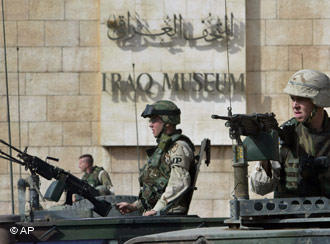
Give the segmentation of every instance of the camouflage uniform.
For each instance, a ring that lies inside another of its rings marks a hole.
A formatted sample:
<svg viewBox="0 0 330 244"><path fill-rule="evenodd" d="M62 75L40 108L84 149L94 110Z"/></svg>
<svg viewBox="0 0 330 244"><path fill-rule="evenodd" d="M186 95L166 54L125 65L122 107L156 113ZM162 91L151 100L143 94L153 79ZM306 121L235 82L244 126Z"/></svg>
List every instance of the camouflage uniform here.
<svg viewBox="0 0 330 244"><path fill-rule="evenodd" d="M177 130L171 135L167 135L163 131L157 139L157 147L147 151L148 157L148 161L141 170L139 178L140 188L139 198L135 203L137 207L140 211L145 211L152 210L159 211L165 208L174 199L182 197L167 213L186 213L189 207L188 204L188 200L184 194L191 184L190 170L191 172L194 161L194 146L188 137L181 134L181 130ZM144 117L151 117L156 109L159 111L179 111L175 105L169 101L159 101L152 105L147 105L145 112L149 109L152 109L151 113L145 113L141 115ZM178 124L181 121L177 115L166 115L159 115L162 119L164 123Z"/></svg>
<svg viewBox="0 0 330 244"><path fill-rule="evenodd" d="M255 171L251 174L250 181L252 190L258 194L263 195L275 190L275 197L317 196L325 196L330 197L330 118L324 109L324 117L321 130L317 131L311 128L309 123L313 115L314 109L310 116L305 122L299 122L294 118L286 122L281 126L287 135L281 143L280 154L280 162L271 162L272 170L272 177L268 176L259 163L256 166ZM294 74L289 81L287 86L284 91L290 95L309 98L311 99L315 107L330 107L330 80L325 74L311 70L302 70Z"/></svg>
<svg viewBox="0 0 330 244"><path fill-rule="evenodd" d="M100 193L100 195L107 195L111 194L111 187L113 186L108 173L101 167L95 166L92 167L92 172L90 173L85 173L81 179L87 181L90 185L96 188Z"/></svg>

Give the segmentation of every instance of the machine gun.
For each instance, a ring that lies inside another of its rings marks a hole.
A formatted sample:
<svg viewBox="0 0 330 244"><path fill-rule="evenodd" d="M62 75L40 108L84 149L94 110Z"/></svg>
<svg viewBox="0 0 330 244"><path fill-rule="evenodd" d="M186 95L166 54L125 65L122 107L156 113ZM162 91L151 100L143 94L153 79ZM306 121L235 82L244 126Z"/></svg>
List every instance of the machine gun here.
<svg viewBox="0 0 330 244"><path fill-rule="evenodd" d="M243 114L231 114L230 108L227 116L212 115L210 118L226 120L225 126L230 128L229 134L231 139L235 139L237 143L233 147L233 151L234 155L233 160L234 173L235 195L234 194L235 199L249 199L248 184L248 170L247 172L248 165L247 161L274 160L279 160L279 137L278 137L280 129L273 113L259 114L253 114L249 115ZM246 136L243 142L241 136Z"/></svg>
<svg viewBox="0 0 330 244"><path fill-rule="evenodd" d="M1 143L5 145L18 152L18 159L0 150L0 158L15 162L23 166L25 166L25 170L29 170L32 175L38 174L48 180L55 179L58 181L54 182L47 191L45 195L45 199L50 199L58 201L65 187L67 192L66 200L65 204L72 205L72 194L78 194L87 199L94 205L94 211L101 216L107 216L112 207L111 204L103 200L95 199L100 194L97 190L86 182L80 179L66 171L58 167L54 167L38 157L27 154L27 147L23 152L13 146L2 140L0 140ZM49 157L47 158L54 159Z"/></svg>
<svg viewBox="0 0 330 244"><path fill-rule="evenodd" d="M268 132L271 130L278 130L279 128L277 120L275 118L275 113L268 113L262 114L258 114L253 114L249 115L243 114L235 114L231 116L226 116L212 115L211 117L214 119L219 119L226 120L225 126L230 128L230 138L235 139L239 142L241 142L240 136L257 136L261 132Z"/></svg>

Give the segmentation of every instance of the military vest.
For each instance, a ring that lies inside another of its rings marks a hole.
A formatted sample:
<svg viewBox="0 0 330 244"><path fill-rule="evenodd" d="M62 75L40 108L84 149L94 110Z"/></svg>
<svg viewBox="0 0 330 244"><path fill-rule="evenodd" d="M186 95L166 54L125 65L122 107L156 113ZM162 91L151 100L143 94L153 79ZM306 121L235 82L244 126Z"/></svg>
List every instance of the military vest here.
<svg viewBox="0 0 330 244"><path fill-rule="evenodd" d="M149 150L147 153L149 157L147 162L140 171L139 179L140 187L139 199L140 199L144 209L146 210L150 210L153 208L164 192L169 180L171 169L171 165L165 162L165 155L170 149L176 141L181 140L186 141L194 152L194 147L192 143L189 138L179 133L169 136L163 133L159 140L157 147Z"/></svg>
<svg viewBox="0 0 330 244"><path fill-rule="evenodd" d="M104 171L103 167L93 166L92 171L91 173L85 173L82 178L82 180L89 182L87 183L94 187L101 185L103 185L102 184L99 179L99 174L103 169Z"/></svg>
<svg viewBox="0 0 330 244"><path fill-rule="evenodd" d="M325 116L321 133L310 129L302 123L298 123L295 119L291 119L283 125L292 128L290 136L291 140L289 143L283 142L281 149L281 156L282 172L280 185L275 193L275 197L316 196L330 196L330 168L324 172L316 174L313 170L305 169L301 167L302 158L325 156L330 157L330 122L327 114L325 111Z"/></svg>

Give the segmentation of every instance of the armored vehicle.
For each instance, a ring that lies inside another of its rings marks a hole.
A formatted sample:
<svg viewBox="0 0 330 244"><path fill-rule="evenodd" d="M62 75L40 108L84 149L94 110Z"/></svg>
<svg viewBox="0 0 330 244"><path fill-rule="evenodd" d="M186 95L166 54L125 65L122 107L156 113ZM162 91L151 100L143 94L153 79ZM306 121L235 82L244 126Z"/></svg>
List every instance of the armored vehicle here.
<svg viewBox="0 0 330 244"><path fill-rule="evenodd" d="M267 160L278 160L278 137L281 132L274 114L232 115L230 113L228 117L213 115L214 119L227 119L226 126L230 127L230 137L237 142L233 146L233 158L235 194L230 203L230 218L200 218L196 216L177 216L163 215L147 217L141 216L119 216L117 211L114 207L103 217L105 211L99 210L95 211L95 207L98 207L98 202L107 203L111 206L122 197L134 202L135 197L123 196L96 197L91 201L86 200L56 211L36 210L25 220L19 215L1 216L0 223L1 243L125 243L238 243L330 243L330 237L329 198L323 197L287 198L249 200L247 169L248 161ZM190 191L194 190L198 173L198 170L204 156L209 154L209 140L204 140L202 144L196 165L196 173ZM241 140L241 136L245 136L245 140ZM206 163L208 163L208 157L206 156Z"/></svg>
<svg viewBox="0 0 330 244"><path fill-rule="evenodd" d="M213 119L227 119L226 126L230 128L230 137L236 141L233 150L234 183L235 189L234 199L230 201L230 217L224 221L225 226L217 227L196 228L185 230L162 233L138 237L132 239L126 242L127 244L148 243L268 243L330 243L330 217L329 199L323 196L315 197L280 198L270 199L249 199L247 170L247 161L272 160L278 160L279 155L278 144L278 136L285 132L278 127L274 114L232 115L229 110L229 117L213 115ZM247 136L243 142L241 136Z"/></svg>
<svg viewBox="0 0 330 244"><path fill-rule="evenodd" d="M132 214L122 216L116 208L115 203L123 201L132 202L136 200L137 196L118 196L114 195L102 196L97 196L95 189L76 177L61 168L56 167L37 157L28 154L26 150L22 151L1 140L0 142L18 152L18 158L9 155L0 150L2 158L9 159L24 166L31 172L31 176L24 182L21 180L20 184L23 192L24 184L28 184L30 191L30 203L31 209L28 214L0 216L0 230L2 238L1 243L37 243L41 242L48 243L122 243L130 239L138 236L176 230L180 230L203 227L222 226L224 223L224 218L201 218L197 216L183 216L167 215L167 209L160 211L157 216L150 217L138 216L138 214ZM39 209L38 197L38 177L39 175L47 179L56 179L49 187L44 196L45 199L56 201L60 198L65 189L67 193L66 200L66 204L59 209L54 208L45 210ZM204 162L208 165L210 162L210 141L205 138L201 144L200 152L196 157L195 168L192 173L192 184L187 190L186 194L192 198L193 192L196 188L196 184L200 165ZM86 199L73 203L71 201L71 194L76 193L86 198ZM182 199L180 198L174 200L172 204Z"/></svg>

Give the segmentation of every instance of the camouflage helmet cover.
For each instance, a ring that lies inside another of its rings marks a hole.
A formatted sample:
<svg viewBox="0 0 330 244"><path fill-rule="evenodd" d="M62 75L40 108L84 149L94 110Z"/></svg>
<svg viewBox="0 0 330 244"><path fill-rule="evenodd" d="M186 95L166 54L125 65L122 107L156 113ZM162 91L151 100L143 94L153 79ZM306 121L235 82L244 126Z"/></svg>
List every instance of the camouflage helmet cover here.
<svg viewBox="0 0 330 244"><path fill-rule="evenodd" d="M315 105L321 107L330 107L330 81L329 77L325 74L321 72L313 70L305 69L306 70L301 70L292 75L287 84L284 90L284 92L290 95L308 98L310 98Z"/></svg>
<svg viewBox="0 0 330 244"><path fill-rule="evenodd" d="M151 105L147 104L145 109L141 115L143 118L150 117L151 117L155 115L161 116L160 117L164 123L166 123L176 125L180 123L180 116L181 112L179 108L172 102L167 100L161 100L156 102Z"/></svg>

